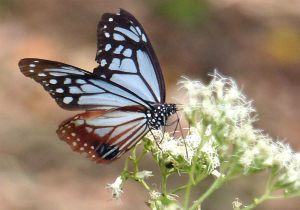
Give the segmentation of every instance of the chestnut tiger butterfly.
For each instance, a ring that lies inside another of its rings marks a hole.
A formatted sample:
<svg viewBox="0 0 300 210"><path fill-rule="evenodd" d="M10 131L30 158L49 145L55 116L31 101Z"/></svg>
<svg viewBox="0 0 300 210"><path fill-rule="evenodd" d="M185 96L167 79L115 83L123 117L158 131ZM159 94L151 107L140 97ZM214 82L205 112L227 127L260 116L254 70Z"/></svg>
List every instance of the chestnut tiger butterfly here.
<svg viewBox="0 0 300 210"><path fill-rule="evenodd" d="M54 61L32 58L27 58L20 60L19 67L22 73L38 82L55 100L60 107L67 110L85 110L85 113L78 114L60 124L57 133L60 139L68 143L72 150L81 153L87 153L87 157L97 163L107 164L117 159L136 144L152 129L158 129L166 124L168 117L176 112L177 108L175 104L165 104L166 90L162 71L149 39L143 28L133 15L121 8L118 14L105 13L98 24L97 35L97 51L95 60L100 65L94 69L92 73L70 65Z"/></svg>

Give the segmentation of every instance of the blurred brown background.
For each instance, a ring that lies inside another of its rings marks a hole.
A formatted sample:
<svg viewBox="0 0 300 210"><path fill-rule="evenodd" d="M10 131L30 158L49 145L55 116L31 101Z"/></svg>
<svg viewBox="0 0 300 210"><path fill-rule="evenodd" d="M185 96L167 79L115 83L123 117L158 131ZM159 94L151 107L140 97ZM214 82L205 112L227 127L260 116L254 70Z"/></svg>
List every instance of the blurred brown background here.
<svg viewBox="0 0 300 210"><path fill-rule="evenodd" d="M94 0L81 1L77 0L0 0L0 68L2 73L0 79L0 106L1 110L0 139L0 209L17 210L41 210L124 209L147 209L144 203L149 197L147 193L138 182L130 181L125 183L121 206L114 200L110 202L110 193L105 188L108 183L112 183L121 171L127 155L113 164L105 166L95 164L81 155L72 152L68 145L58 139L55 131L60 122L76 114L59 108L47 93L38 84L22 75L17 66L19 59L27 57L34 57L60 61L91 71L96 65L94 59L96 51L96 26L104 12L118 12L118 8L124 8L134 15L143 25L151 40L164 72L167 86L168 102L175 102L171 97L179 98L176 85L182 75L207 82L211 79L206 75L213 72L216 67L223 75L233 77L257 110L259 121L255 123L257 128L262 129L276 139L286 140L294 150L299 151L300 115L300 1L260 0L164 0L145 1L139 0L118 0L114 1ZM260 196L264 190L266 173L254 177L228 183L211 196L201 207L206 210L217 209L232 209L231 203L237 196L245 204L249 204L254 196ZM266 202L255 209L297 209L300 205L299 198ZM149 154L139 169L153 170L158 173ZM194 193L194 198L206 189L213 180L206 180ZM158 176L147 180L150 186L160 189ZM169 183L177 181L179 177L172 177Z"/></svg>

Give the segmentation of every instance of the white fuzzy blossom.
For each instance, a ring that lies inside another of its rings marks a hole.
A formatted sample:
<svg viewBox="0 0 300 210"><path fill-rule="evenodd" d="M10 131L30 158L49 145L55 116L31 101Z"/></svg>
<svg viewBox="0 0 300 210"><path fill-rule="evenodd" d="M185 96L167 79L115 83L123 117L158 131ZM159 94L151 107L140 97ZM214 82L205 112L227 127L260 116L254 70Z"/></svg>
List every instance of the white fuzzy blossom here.
<svg viewBox="0 0 300 210"><path fill-rule="evenodd" d="M119 176L113 184L108 184L108 187L105 188L110 189L112 190L112 194L111 198L114 199L118 199L119 203L120 202L122 201L120 199L123 192L121 188L122 188L122 184L123 182L121 177Z"/></svg>
<svg viewBox="0 0 300 210"><path fill-rule="evenodd" d="M152 171L148 171L144 170L145 171L142 171L135 173L134 177L137 179L146 179L152 176L153 176Z"/></svg>
<svg viewBox="0 0 300 210"><path fill-rule="evenodd" d="M149 209L156 210L162 209L167 210L180 210L182 209L178 204L176 201L175 195L167 195L165 196L159 192L155 190L151 192L150 193L150 200L148 200L147 205L151 208ZM168 205L162 203L160 199L165 197L170 201L168 204Z"/></svg>
<svg viewBox="0 0 300 210"><path fill-rule="evenodd" d="M176 139L172 137L166 132L162 141L153 143L153 146L156 147L157 155L164 155L166 159L166 162L171 162L175 169L179 169L185 165L190 166L192 162L192 158L193 158L202 141L202 137L199 134L198 130L200 125L196 127L191 127L188 135L183 139L182 138ZM201 159L202 158L207 164L211 172L220 165L218 154L214 145L215 141L213 137L210 137L210 132L208 127L205 133L206 133L204 138L206 138L204 143L201 148L197 158ZM161 130L153 131L153 135L160 138L164 135ZM148 135L149 139L156 140L150 135Z"/></svg>

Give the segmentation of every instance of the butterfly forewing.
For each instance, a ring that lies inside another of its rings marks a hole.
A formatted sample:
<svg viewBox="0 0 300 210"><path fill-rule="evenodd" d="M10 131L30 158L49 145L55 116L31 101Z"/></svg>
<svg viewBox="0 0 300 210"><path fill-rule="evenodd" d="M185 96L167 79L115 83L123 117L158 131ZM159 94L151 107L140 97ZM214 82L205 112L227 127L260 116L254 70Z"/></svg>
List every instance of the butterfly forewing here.
<svg viewBox="0 0 300 210"><path fill-rule="evenodd" d="M165 85L161 69L158 61L147 35L138 21L130 14L124 10L121 9L119 14L107 13L103 15L98 27L98 40L96 60L100 65L94 69L94 74L98 75L116 83L135 93L140 96L146 101L150 103L165 103Z"/></svg>
<svg viewBox="0 0 300 210"><path fill-rule="evenodd" d="M125 110L113 110L115 111L104 113L99 113L96 111L93 113L87 112L83 114L79 114L72 118L62 123L57 131L57 133L61 140L66 141L74 151L81 153L87 153L88 158L98 163L107 164L119 158L124 153L135 145L149 130L148 126L146 124L146 119L143 113L130 112Z"/></svg>
<svg viewBox="0 0 300 210"><path fill-rule="evenodd" d="M24 75L33 79L42 85L47 92L54 98L59 106L68 110L101 110L114 109L120 107L139 105L148 106L142 99L129 92L116 84L112 84L111 82L98 77L87 71L62 63L39 59L29 58L27 59L22 59L19 63L20 70Z"/></svg>

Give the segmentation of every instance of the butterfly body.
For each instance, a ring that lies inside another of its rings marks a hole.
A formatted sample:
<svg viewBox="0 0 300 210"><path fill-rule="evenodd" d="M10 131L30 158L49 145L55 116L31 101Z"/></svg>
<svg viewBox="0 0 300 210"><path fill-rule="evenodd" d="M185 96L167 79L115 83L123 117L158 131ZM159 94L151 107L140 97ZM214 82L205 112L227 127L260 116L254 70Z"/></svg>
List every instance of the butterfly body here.
<svg viewBox="0 0 300 210"><path fill-rule="evenodd" d="M98 40L96 58L98 65L92 73L70 65L58 62L34 58L23 59L18 63L22 73L40 83L61 108L68 110L85 110L86 112L77 115L61 123L57 131L59 138L68 143L73 150L80 153L87 153L87 157L96 162L107 164L117 159L132 147L152 129L158 129L166 124L168 117L177 111L176 104L165 104L165 85L162 71L148 37L141 25L131 14L121 9L119 14L107 13L103 15L98 26Z"/></svg>

